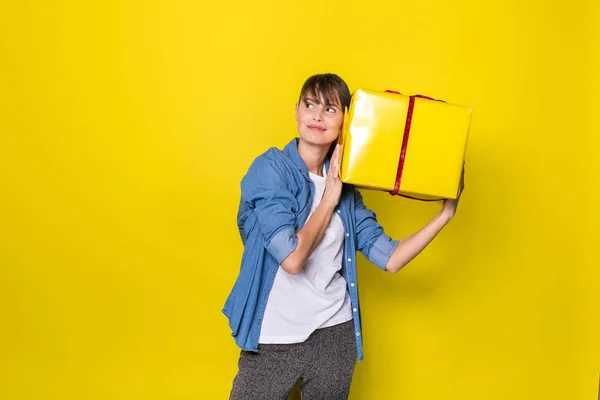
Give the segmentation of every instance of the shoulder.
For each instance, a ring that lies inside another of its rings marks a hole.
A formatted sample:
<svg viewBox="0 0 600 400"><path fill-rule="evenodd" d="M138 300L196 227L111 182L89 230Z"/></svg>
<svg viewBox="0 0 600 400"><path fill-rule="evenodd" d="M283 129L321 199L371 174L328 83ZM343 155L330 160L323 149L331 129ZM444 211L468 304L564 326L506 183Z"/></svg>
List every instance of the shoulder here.
<svg viewBox="0 0 600 400"><path fill-rule="evenodd" d="M357 196L362 197L358 189L352 184L347 183L343 183L343 187L342 192L343 195L353 199L355 199Z"/></svg>
<svg viewBox="0 0 600 400"><path fill-rule="evenodd" d="M361 193L357 187L351 184L344 184L344 188L346 192L346 196L349 203L352 203L352 207L357 211L364 210L368 210L364 202L363 197Z"/></svg>
<svg viewBox="0 0 600 400"><path fill-rule="evenodd" d="M289 182L293 180L293 170L286 154L281 150L275 147L271 147L253 160L242 180L242 186L247 185L259 184L262 186L270 186L287 187Z"/></svg>
<svg viewBox="0 0 600 400"><path fill-rule="evenodd" d="M283 153L279 149L272 147L255 158L250 165L248 169L245 177L251 177L256 178L260 177L273 179L278 177L281 175L282 165L282 157L284 157Z"/></svg>

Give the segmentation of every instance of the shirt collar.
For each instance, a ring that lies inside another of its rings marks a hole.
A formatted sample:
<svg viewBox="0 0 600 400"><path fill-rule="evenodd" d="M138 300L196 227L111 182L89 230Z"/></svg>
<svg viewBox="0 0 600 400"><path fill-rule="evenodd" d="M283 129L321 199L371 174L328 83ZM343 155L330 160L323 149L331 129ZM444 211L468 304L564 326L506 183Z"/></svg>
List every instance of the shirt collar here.
<svg viewBox="0 0 600 400"><path fill-rule="evenodd" d="M299 138L293 138L284 148L284 152L292 161L306 179L310 180L310 177L308 173L308 169L304 161L300 156L298 152L298 148ZM329 168L329 158L325 158L325 168L328 172Z"/></svg>

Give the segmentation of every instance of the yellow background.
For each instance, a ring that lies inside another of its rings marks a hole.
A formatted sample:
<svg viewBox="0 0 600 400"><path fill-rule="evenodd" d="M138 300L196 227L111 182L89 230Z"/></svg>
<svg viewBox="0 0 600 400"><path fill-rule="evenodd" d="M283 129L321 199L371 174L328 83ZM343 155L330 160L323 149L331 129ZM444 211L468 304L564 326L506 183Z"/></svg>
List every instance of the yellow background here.
<svg viewBox="0 0 600 400"><path fill-rule="evenodd" d="M420 257L394 277L359 259L366 359L356 367L351 399L527 399L588 400L596 397L599 370L598 205L600 74L600 7L596 1L370 1L151 2L6 1L0 6L0 399L227 399L239 355L220 310L237 274L242 248L235 224L240 179L253 158L270 146L282 146L295 135L294 106L302 81L313 73L332 71L344 77L350 86L424 94L474 108L467 158L467 187L456 218ZM421 227L437 212L440 204L424 204L363 190L366 203L375 210L388 233L399 238Z"/></svg>

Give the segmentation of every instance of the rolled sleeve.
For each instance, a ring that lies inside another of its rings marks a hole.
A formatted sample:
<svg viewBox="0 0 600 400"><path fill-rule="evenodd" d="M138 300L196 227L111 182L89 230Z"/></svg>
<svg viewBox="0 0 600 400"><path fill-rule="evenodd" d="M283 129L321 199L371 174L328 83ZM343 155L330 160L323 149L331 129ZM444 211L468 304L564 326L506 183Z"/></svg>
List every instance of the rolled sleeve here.
<svg viewBox="0 0 600 400"><path fill-rule="evenodd" d="M372 245L370 250L368 254L368 258L372 263L385 270L388 262L399 243L398 241L392 239L384 233L378 237Z"/></svg>
<svg viewBox="0 0 600 400"><path fill-rule="evenodd" d="M275 234L266 247L267 251L275 258L280 265L297 247L297 238L296 233L294 227L285 227Z"/></svg>
<svg viewBox="0 0 600 400"><path fill-rule="evenodd" d="M386 235L383 228L377 221L376 214L365 206L359 191L355 187L354 191L355 201L355 219L357 248L368 260L379 267L384 270L392 254L400 242L393 239Z"/></svg>
<svg viewBox="0 0 600 400"><path fill-rule="evenodd" d="M288 187L287 183L277 168L274 161L263 155L255 160L242 180L241 184L242 194L242 201L246 203L256 218L263 237L263 243L268 252L281 264L297 247L296 222L296 210L298 210L298 202L294 195Z"/></svg>

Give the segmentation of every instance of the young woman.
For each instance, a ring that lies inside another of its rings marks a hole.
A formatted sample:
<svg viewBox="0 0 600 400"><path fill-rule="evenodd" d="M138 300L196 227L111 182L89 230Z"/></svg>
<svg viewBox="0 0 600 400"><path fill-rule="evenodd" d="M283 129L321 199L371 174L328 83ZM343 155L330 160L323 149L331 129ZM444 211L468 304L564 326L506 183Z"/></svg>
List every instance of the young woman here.
<svg viewBox="0 0 600 400"><path fill-rule="evenodd" d="M344 109L349 106L351 94L345 82L335 74L321 74L310 77L303 85L296 108L296 118L299 137L292 140L281 150L272 148L256 158L241 182L241 199L238 214L238 225L244 248L239 276L223 308L241 353L230 399L287 399L293 385L299 378L303 400L326 399L347 399L356 361L363 359L360 312L356 268L356 250L360 251L371 262L387 272L396 273L422 251L454 216L459 199L445 200L441 210L424 228L399 241L392 240L378 223L375 214L364 205L361 195L352 185L342 184L339 175L340 146L336 143L342 127Z"/></svg>

